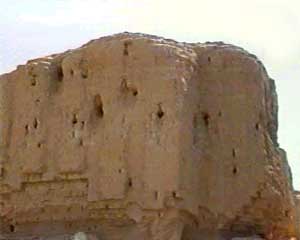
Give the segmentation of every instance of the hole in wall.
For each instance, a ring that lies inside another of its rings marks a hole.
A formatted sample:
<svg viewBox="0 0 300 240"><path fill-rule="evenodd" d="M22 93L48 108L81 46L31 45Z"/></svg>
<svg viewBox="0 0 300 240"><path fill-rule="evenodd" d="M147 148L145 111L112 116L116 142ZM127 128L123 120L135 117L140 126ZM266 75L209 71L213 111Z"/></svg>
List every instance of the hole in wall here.
<svg viewBox="0 0 300 240"><path fill-rule="evenodd" d="M208 127L209 126L209 122L210 118L209 114L205 112L202 112L202 116L205 126Z"/></svg>
<svg viewBox="0 0 300 240"><path fill-rule="evenodd" d="M101 97L98 93L94 98L94 106L96 113L96 115L100 118L102 118L104 114L103 105Z"/></svg>
<svg viewBox="0 0 300 240"><path fill-rule="evenodd" d="M29 127L26 123L25 128L25 136L29 134Z"/></svg>
<svg viewBox="0 0 300 240"><path fill-rule="evenodd" d="M173 191L172 194L173 198L176 198L177 196L177 195L176 191Z"/></svg>
<svg viewBox="0 0 300 240"><path fill-rule="evenodd" d="M38 120L35 118L34 117L33 126L36 130L38 127Z"/></svg>
<svg viewBox="0 0 300 240"><path fill-rule="evenodd" d="M207 59L210 64L211 61L211 57L208 57Z"/></svg>
<svg viewBox="0 0 300 240"><path fill-rule="evenodd" d="M222 116L222 112L220 111L219 110L218 116L221 117Z"/></svg>
<svg viewBox="0 0 300 240"><path fill-rule="evenodd" d="M88 77L88 71L83 71L81 72L81 76L83 79L87 79Z"/></svg>
<svg viewBox="0 0 300 240"><path fill-rule="evenodd" d="M5 169L4 168L0 163L0 178L4 176ZM5 206L3 205L5 204L0 204L1 207Z"/></svg>
<svg viewBox="0 0 300 240"><path fill-rule="evenodd" d="M15 226L11 224L10 226L9 224L9 230L11 233L15 232Z"/></svg>
<svg viewBox="0 0 300 240"><path fill-rule="evenodd" d="M232 151L232 155L235 159L236 155L236 151L233 147Z"/></svg>
<svg viewBox="0 0 300 240"><path fill-rule="evenodd" d="M132 94L133 96L137 96L138 94L138 93L137 89L132 89Z"/></svg>
<svg viewBox="0 0 300 240"><path fill-rule="evenodd" d="M38 148L41 148L42 144L39 142L37 145Z"/></svg>
<svg viewBox="0 0 300 240"><path fill-rule="evenodd" d="M193 128L197 128L198 124L198 118L197 114L194 114L193 117Z"/></svg>
<svg viewBox="0 0 300 240"><path fill-rule="evenodd" d="M123 77L121 83L121 90L125 91L126 90L128 89L127 82L127 81L125 77Z"/></svg>
<svg viewBox="0 0 300 240"><path fill-rule="evenodd" d="M128 181L128 186L131 187L133 186L133 183L131 178L129 178Z"/></svg>
<svg viewBox="0 0 300 240"><path fill-rule="evenodd" d="M260 124L258 123L255 124L255 129L258 131L260 128Z"/></svg>
<svg viewBox="0 0 300 240"><path fill-rule="evenodd" d="M72 121L72 122L73 125L77 124L78 120L78 118L77 114L73 114Z"/></svg>
<svg viewBox="0 0 300 240"><path fill-rule="evenodd" d="M289 217L290 215L290 211L289 210L285 210L284 213L285 217Z"/></svg>
<svg viewBox="0 0 300 240"><path fill-rule="evenodd" d="M79 143L80 146L83 146L84 145L83 140L84 139L80 138Z"/></svg>
<svg viewBox="0 0 300 240"><path fill-rule="evenodd" d="M238 172L238 170L236 166L234 166L232 170L232 172L235 176Z"/></svg>
<svg viewBox="0 0 300 240"><path fill-rule="evenodd" d="M61 66L60 65L57 69L57 73L58 81L61 82L62 82L64 77L63 70Z"/></svg>
<svg viewBox="0 0 300 240"><path fill-rule="evenodd" d="M73 76L74 74L74 70L72 69L70 69L70 75Z"/></svg>
<svg viewBox="0 0 300 240"><path fill-rule="evenodd" d="M89 65L87 59L81 59L79 63L80 74L81 78L85 79L88 78L89 72Z"/></svg>
<svg viewBox="0 0 300 240"><path fill-rule="evenodd" d="M129 44L128 42L124 42L124 47L123 54L124 56L128 56L129 54L128 48Z"/></svg>
<svg viewBox="0 0 300 240"><path fill-rule="evenodd" d="M34 67L33 65L30 65L28 70L28 74L30 79L29 79L31 87L32 86L36 86L37 84L37 79L36 81L37 75L35 72Z"/></svg>
<svg viewBox="0 0 300 240"><path fill-rule="evenodd" d="M162 109L161 105L159 103L158 107L157 116L159 119L162 119L165 113L164 112Z"/></svg>
<svg viewBox="0 0 300 240"><path fill-rule="evenodd" d="M33 74L30 79L30 82L31 86L36 86L37 83L36 78L37 76L34 74Z"/></svg>
<svg viewBox="0 0 300 240"><path fill-rule="evenodd" d="M121 90L125 92L130 91L133 96L137 96L138 95L138 91L136 87L130 85L129 86L125 77L122 78L121 86Z"/></svg>
<svg viewBox="0 0 300 240"><path fill-rule="evenodd" d="M159 192L157 190L156 192L155 190L154 195L155 200L158 200L159 196Z"/></svg>

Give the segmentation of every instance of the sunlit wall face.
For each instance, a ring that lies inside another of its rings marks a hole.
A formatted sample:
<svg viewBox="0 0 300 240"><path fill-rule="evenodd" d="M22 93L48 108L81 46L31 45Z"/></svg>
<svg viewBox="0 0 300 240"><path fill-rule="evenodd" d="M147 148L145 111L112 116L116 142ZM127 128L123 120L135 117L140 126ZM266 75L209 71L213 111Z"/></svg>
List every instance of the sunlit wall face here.
<svg viewBox="0 0 300 240"><path fill-rule="evenodd" d="M279 102L279 141L281 146L287 150L290 164L293 170L295 187L300 189L300 126L299 94L300 84L300 17L298 13L300 2L296 0L254 0L250 1L232 0L187 0L183 1L165 0L101 0L57 0L49 1L31 0L25 1L13 0L9 1L0 0L0 74L14 69L16 65L24 63L26 60L55 52L60 52L70 48L74 48L94 38L123 31L143 32L190 42L223 41L241 46L259 57L265 65L271 77L276 80Z"/></svg>

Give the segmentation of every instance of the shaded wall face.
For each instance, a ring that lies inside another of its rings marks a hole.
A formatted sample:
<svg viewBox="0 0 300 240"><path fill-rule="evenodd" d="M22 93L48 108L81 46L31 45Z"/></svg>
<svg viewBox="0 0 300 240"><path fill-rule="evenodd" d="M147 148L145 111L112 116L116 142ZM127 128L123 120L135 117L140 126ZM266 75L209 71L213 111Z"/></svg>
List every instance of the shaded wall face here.
<svg viewBox="0 0 300 240"><path fill-rule="evenodd" d="M274 95L272 84L261 64L253 57L232 49L213 46L204 48L194 48L198 55L197 67L188 87L191 89L184 102L185 116L181 126L180 179L180 195L187 196L185 208L198 215L201 226L214 225L226 229L232 229L238 232L263 232L276 221L284 228L288 228L292 233L294 217L293 203L289 178L285 173L286 161L281 155L276 142L276 124L277 114L273 106L277 104Z"/></svg>
<svg viewBox="0 0 300 240"><path fill-rule="evenodd" d="M193 186L192 192L198 201L199 206L209 209L215 213L227 214L232 216L254 197L265 179L265 167L267 163L266 128L266 114L264 76L260 67L253 59L230 50L207 50L199 48L199 55L198 65L191 84L191 91L185 101L185 107L189 109L184 122L188 122L188 127L183 126L182 131L188 130L190 134L185 138L181 138L181 146L185 146L182 156L190 161L182 162L181 169L181 179L187 188Z"/></svg>

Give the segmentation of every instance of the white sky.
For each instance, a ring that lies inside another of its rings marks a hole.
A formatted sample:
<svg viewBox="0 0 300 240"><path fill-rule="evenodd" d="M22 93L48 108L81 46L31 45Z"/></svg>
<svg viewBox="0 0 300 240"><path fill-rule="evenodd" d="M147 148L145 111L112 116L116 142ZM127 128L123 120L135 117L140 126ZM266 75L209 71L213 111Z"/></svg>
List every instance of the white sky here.
<svg viewBox="0 0 300 240"><path fill-rule="evenodd" d="M259 57L267 68L269 74L276 82L279 99L279 143L287 151L289 161L293 171L295 188L300 189L300 147L300 114L299 107L300 99L299 95L300 91L300 0L294 0L184 0L60 0L0 0L0 73L10 71L27 60L33 58L78 47L91 39L106 35L125 31L142 32L189 42L222 41L240 46L253 53Z"/></svg>

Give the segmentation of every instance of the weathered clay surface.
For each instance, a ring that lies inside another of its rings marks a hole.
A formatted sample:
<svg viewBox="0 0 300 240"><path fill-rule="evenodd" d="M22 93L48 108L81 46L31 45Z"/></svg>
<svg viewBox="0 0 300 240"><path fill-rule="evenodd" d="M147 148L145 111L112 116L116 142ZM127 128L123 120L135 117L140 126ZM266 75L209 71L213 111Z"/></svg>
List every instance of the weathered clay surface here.
<svg viewBox="0 0 300 240"><path fill-rule="evenodd" d="M295 191L295 195L294 193L295 197L296 209L296 229L298 238L300 239L300 193L299 191Z"/></svg>
<svg viewBox="0 0 300 240"><path fill-rule="evenodd" d="M78 49L47 57L30 61L13 72L0 77L1 158L0 163L0 218L2 235L8 238L39 236L49 239L81 231L92 234L100 239L147 239L151 240L226 239L258 235L271 239L278 239L282 236L291 236L295 234L294 200L288 166L284 153L277 145L277 101L274 83L256 57L239 48L221 43L187 44L146 35L124 33L92 41Z"/></svg>

